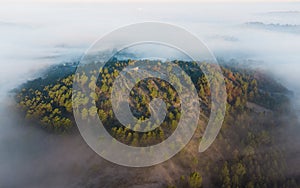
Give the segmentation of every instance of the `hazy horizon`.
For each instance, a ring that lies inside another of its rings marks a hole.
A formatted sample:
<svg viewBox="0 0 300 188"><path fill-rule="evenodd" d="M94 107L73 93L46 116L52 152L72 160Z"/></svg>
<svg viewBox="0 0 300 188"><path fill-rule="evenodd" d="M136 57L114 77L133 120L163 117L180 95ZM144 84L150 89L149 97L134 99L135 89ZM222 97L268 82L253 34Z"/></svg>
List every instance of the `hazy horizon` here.
<svg viewBox="0 0 300 188"><path fill-rule="evenodd" d="M169 5L149 4L128 4L124 5L110 4L83 4L59 4L54 3L46 6L39 4L25 4L5 5L0 7L0 27L1 41L0 48L2 52L0 56L1 61L6 63L0 63L2 83L6 76L13 76L9 71L21 72L20 76L34 71L51 64L71 60L75 57L81 56L90 45L101 36L124 25L147 21L158 21L177 25L184 28L203 40L217 57L228 59L232 58L239 59L251 59L272 65L266 67L281 77L285 75L283 71L282 66L292 74L294 80L299 73L293 67L297 65L299 61L298 50L300 46L300 31L291 27L300 25L300 4L296 6L288 3L258 4L245 5L241 4L219 4L215 5L209 4L199 6L176 4ZM258 22L264 24L259 26L246 24ZM268 24L279 24L275 27L269 28ZM24 68L16 70L16 63ZM292 82L288 82L288 86L297 87ZM125 15L120 19L118 15ZM276 67L272 66L275 62Z"/></svg>

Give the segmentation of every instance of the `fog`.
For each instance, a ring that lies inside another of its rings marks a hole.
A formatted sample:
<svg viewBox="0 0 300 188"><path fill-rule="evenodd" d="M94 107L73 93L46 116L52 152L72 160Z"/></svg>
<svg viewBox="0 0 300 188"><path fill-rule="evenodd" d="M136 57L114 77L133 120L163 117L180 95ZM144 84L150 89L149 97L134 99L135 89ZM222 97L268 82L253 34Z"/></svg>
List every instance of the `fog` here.
<svg viewBox="0 0 300 188"><path fill-rule="evenodd" d="M296 78L297 70L293 67L297 66L299 60L300 34L299 30L292 33L281 32L277 30L258 28L245 24L249 22L261 22L265 24L300 25L300 15L299 10L300 4L296 3L253 4L171 4L62 4L39 4L4 4L0 6L0 37L1 41L0 48L0 71L1 89L8 80L17 80L21 83L29 77L25 74L34 72L50 64L68 61L83 54L88 47L97 39L110 31L129 24L146 21L159 21L179 25L197 36L204 41L216 56L229 59L234 58L259 60L265 62L267 69L271 68L284 77L285 73L281 70L289 70L287 79L292 75ZM13 83L10 88L14 87Z"/></svg>
<svg viewBox="0 0 300 188"><path fill-rule="evenodd" d="M298 81L300 77L300 31L296 29L288 32L284 32L284 26L292 25L300 28L300 3L248 4L158 4L62 4L0 4L0 116L1 120L0 129L0 187L24 185L35 186L41 185L29 183L40 181L49 186L61 185L72 181L58 175L74 173L74 165L80 165L79 169L84 170L85 158L80 158L80 153L84 152L94 157L93 153L78 136L55 136L46 134L32 126L26 126L10 108L13 104L9 91L30 79L37 77L41 71L51 65L63 62L69 62L79 58L94 41L110 31L129 24L146 21L159 21L179 25L199 37L211 50L216 56L227 60L232 59L245 60L249 59L257 61L256 66L270 73L293 92L295 109L300 113L300 85ZM289 127L285 133L288 136L295 136L286 141L297 143L299 139L293 140L300 131L299 127ZM296 165L300 153L296 143L292 148ZM261 22L264 26L249 25L248 22ZM276 24L281 29L268 28L268 24ZM54 176L52 180L45 180L48 175ZM56 147L60 143L60 147Z"/></svg>

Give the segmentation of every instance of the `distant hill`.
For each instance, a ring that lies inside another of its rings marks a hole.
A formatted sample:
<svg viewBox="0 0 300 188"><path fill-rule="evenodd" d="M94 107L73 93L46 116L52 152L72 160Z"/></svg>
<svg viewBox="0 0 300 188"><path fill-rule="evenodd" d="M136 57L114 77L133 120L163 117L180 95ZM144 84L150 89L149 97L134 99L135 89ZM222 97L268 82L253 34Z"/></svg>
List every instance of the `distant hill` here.
<svg viewBox="0 0 300 188"><path fill-rule="evenodd" d="M268 24L261 22L248 22L243 25L247 27L248 28L252 28L266 30L274 31L279 32L283 32L295 34L300 34L300 27L299 25L283 24L276 24L272 23Z"/></svg>

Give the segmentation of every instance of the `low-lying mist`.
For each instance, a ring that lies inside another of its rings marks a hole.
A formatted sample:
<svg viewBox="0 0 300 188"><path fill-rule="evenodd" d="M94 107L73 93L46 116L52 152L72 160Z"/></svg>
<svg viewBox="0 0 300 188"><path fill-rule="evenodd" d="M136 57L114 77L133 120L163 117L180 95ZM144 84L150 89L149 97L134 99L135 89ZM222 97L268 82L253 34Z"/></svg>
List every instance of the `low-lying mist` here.
<svg viewBox="0 0 300 188"><path fill-rule="evenodd" d="M69 186L77 182L76 179L82 176L86 170L85 166L88 162L88 158L94 154L88 147L81 138L79 134L75 135L55 135L49 134L37 128L33 123L25 122L15 110L15 109L10 102L1 102L0 115L1 120L0 135L0 187L62 187Z"/></svg>

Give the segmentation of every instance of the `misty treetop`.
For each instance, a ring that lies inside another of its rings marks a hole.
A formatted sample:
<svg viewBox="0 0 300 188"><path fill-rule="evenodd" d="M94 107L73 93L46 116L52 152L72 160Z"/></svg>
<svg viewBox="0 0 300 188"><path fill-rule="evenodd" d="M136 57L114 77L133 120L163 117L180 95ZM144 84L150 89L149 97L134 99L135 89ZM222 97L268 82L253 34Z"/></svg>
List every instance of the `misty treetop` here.
<svg viewBox="0 0 300 188"><path fill-rule="evenodd" d="M207 79L196 62L175 61L171 62L181 67L190 77L198 93L201 111L198 128L189 145L171 160L179 160L178 164L184 173L179 177L174 177L174 181L168 186L189 187L201 187L205 185L209 187L297 187L298 179L285 177L286 168L284 152L276 143L276 135L273 131L274 127L284 126L284 122L278 120L290 110L290 104L287 96L290 92L275 80L255 69L247 69L226 64L221 67L225 78L226 88L228 97L226 115L222 129L215 142L208 151L204 153L203 160L197 156L197 147L203 133L211 110L210 89ZM60 133L67 133L77 131L73 116L73 110L79 110L82 119L94 118L98 115L106 129L115 139L126 144L138 147L157 144L169 137L176 128L181 115L180 99L174 87L162 79L150 78L139 81L131 91L129 100L130 108L134 116L142 120L149 118L150 112L148 105L153 98L161 98L167 105L167 115L163 122L158 128L144 133L135 131L140 124L123 126L116 118L112 109L110 98L114 81L125 67L136 62L132 60L125 60L119 61L115 59L102 69L94 71L93 66L87 67L88 72L80 75L76 75L83 86L96 89L89 96L85 96L81 93L75 91L73 97L75 106L72 106L72 87L74 76L74 69L63 66L66 71L57 73L58 66L51 71L43 78L36 79L25 84L17 90L16 97L18 107L23 113L25 118L30 121L38 122L41 127L51 132ZM90 108L85 108L94 100L97 105ZM262 153L261 148L269 148L268 152ZM145 66L152 61L144 60ZM185 155L193 150L194 154ZM173 77L175 83L179 80ZM207 66L203 62L200 66ZM95 77L100 73L99 78Z"/></svg>

